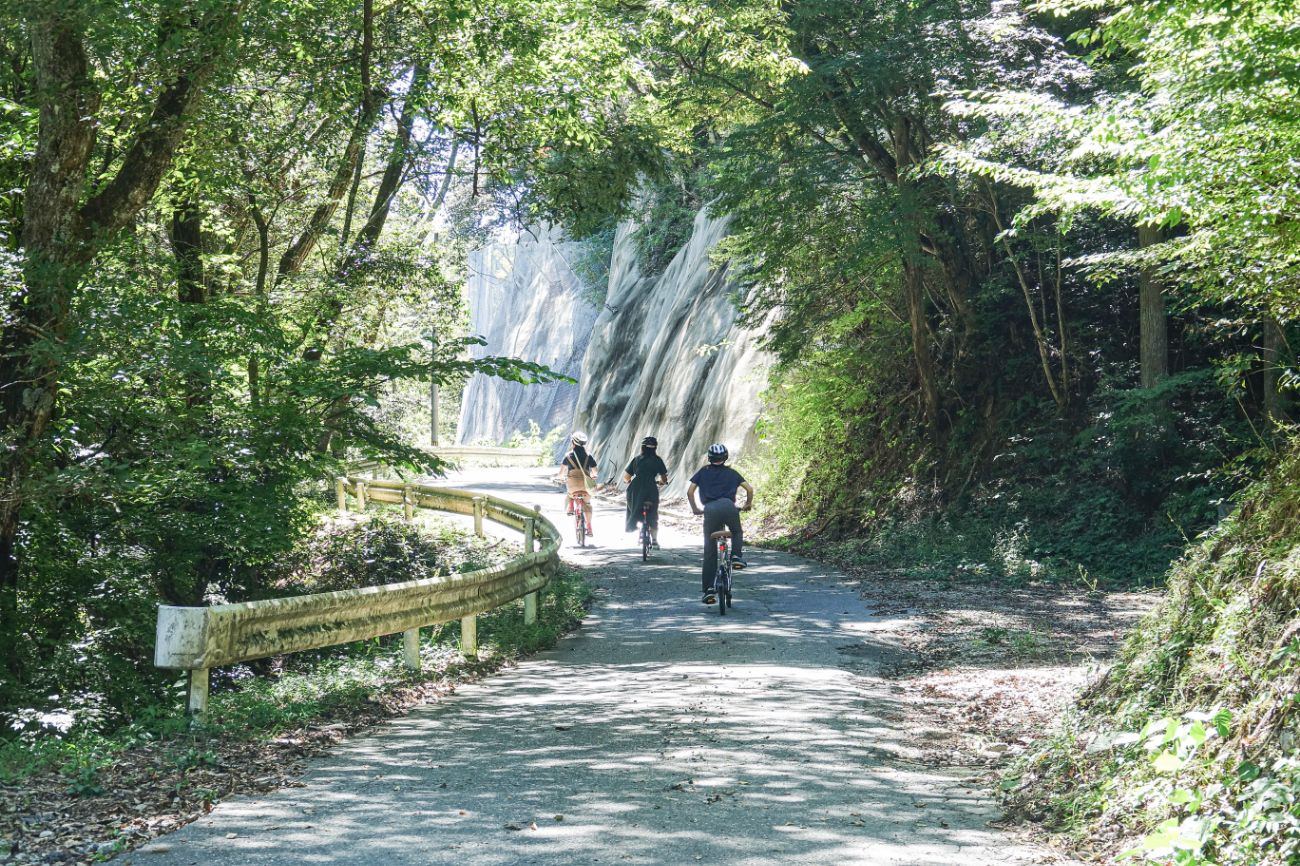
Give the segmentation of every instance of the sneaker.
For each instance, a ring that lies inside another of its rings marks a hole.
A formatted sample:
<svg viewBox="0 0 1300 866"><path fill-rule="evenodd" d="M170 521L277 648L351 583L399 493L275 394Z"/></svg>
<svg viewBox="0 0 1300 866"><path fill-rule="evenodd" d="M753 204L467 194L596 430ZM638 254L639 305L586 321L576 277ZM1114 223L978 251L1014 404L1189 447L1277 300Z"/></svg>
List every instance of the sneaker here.
<svg viewBox="0 0 1300 866"><path fill-rule="evenodd" d="M714 591L711 590L704 592L702 600L705 605L713 605L716 601L716 595Z"/></svg>
<svg viewBox="0 0 1300 866"><path fill-rule="evenodd" d="M655 550L659 550L660 546L658 542L656 541L652 541L651 544L651 548Z"/></svg>
<svg viewBox="0 0 1300 866"><path fill-rule="evenodd" d="M733 570L743 570L748 566L744 560L737 558L732 558L732 566Z"/></svg>
<svg viewBox="0 0 1300 866"><path fill-rule="evenodd" d="M594 537L594 532L593 528L589 525L586 530L587 537Z"/></svg>

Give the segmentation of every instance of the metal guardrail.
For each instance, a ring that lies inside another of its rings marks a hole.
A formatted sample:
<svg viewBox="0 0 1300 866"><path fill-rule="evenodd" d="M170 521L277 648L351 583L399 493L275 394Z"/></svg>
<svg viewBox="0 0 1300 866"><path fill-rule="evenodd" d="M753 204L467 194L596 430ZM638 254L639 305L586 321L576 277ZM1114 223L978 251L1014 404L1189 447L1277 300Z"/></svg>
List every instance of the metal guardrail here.
<svg viewBox="0 0 1300 866"><path fill-rule="evenodd" d="M189 675L188 711L201 717L207 706L208 673L211 668L285 653L314 649L401 632L404 636L404 659L408 668L419 670L419 628L461 619L461 650L470 658L477 654L476 615L523 597L526 623L535 622L539 595L558 565L559 530L538 512L491 495L425 485L350 477L335 480L339 512L348 512L348 488L352 490L359 512L369 501L402 504L408 521L417 507L473 517L475 534L483 536L485 519L524 533L524 555L502 565L448 576L318 594L203 607L159 606L155 650L156 667L186 670Z"/></svg>
<svg viewBox="0 0 1300 866"><path fill-rule="evenodd" d="M469 462L499 466L536 466L543 460L545 453L542 449L472 446L442 446L425 450L452 463ZM386 469L386 464L374 459L350 463L353 472L367 473L376 478L380 472Z"/></svg>

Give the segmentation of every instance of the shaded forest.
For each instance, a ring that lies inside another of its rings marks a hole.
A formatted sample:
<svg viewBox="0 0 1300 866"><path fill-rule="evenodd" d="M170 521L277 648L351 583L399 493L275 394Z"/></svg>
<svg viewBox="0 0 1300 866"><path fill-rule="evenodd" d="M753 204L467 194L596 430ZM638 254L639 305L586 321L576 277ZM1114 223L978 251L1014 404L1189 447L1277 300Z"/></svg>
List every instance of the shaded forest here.
<svg viewBox="0 0 1300 866"><path fill-rule="evenodd" d="M778 358L761 431L768 446L742 465L762 480L768 528L790 546L833 540L848 561L1030 580L1174 587L1127 657L1092 697L1096 730L1141 728L1148 715L1209 712L1216 723L1151 748L1226 774L1212 793L1170 797L1158 817L1187 832L1147 849L1174 862L1283 862L1293 854L1235 827L1247 787L1266 777L1290 793L1277 814L1295 823L1294 696L1276 683L1294 679L1294 457L1300 17L1290 0L724 0L488 0L293 0L270 4L167 0L121 4L8 0L0 34L0 276L6 293L0 330L0 708L14 733L43 731L52 712L76 728L107 730L168 697L149 656L154 606L271 596L324 508L325 480L357 456L433 471L437 462L416 447L420 399L432 381L453 392L473 372L544 382L548 370L506 358L470 360L460 288L465 254L499 225L554 221L599 249L616 221L637 214L646 268L662 267L701 206L733 218L718 255L742 280L736 303L752 322L774 316L768 345ZM1194 663L1216 639L1255 681L1225 692ZM1116 767L1070 776L1044 756L1043 786L1103 784ZM1250 747L1249 766L1201 746L1216 739ZM1214 573L1213 603L1193 589ZM1061 820L1099 820L1102 806ZM1053 753L1084 749L1084 733ZM1219 819L1198 818L1217 797Z"/></svg>

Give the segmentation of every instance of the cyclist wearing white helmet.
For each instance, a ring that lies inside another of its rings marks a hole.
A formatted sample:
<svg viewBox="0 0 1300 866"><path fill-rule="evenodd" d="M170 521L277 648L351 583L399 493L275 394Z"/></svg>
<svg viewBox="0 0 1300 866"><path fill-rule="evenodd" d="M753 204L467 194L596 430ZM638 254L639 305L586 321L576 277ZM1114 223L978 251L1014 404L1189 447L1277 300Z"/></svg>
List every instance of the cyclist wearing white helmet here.
<svg viewBox="0 0 1300 866"><path fill-rule="evenodd" d="M732 533L733 569L743 569L746 565L743 559L743 537L739 511L751 509L755 490L735 469L725 465L730 455L722 443L715 443L708 448L708 463L691 477L687 493L693 512L704 517L704 558L702 576L704 604L712 604L715 600L712 589L717 569L717 551L710 538L711 533L727 527ZM740 488L746 491L746 500L743 506L737 506L736 497ZM703 502L703 509L697 503L697 491Z"/></svg>
<svg viewBox="0 0 1300 866"><path fill-rule="evenodd" d="M564 458L556 477L564 479L566 486L566 513L569 508L571 500L580 500L586 520L588 537L594 535L592 523L592 508L589 491L590 486L589 481L594 482L597 477L597 460L585 450L588 440L585 433L576 430L571 437L571 448ZM575 492L581 495L574 496Z"/></svg>

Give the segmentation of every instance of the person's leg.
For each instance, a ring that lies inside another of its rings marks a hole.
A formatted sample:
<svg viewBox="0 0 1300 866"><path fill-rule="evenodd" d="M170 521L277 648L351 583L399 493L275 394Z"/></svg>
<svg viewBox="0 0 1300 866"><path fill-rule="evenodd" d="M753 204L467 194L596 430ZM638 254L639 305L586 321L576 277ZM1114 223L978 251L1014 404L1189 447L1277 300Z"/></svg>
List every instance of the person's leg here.
<svg viewBox="0 0 1300 866"><path fill-rule="evenodd" d="M733 559L738 559L743 561L743 530L741 524L741 514L738 508L733 503L728 515L728 527L732 533L732 551Z"/></svg>
<svg viewBox="0 0 1300 866"><path fill-rule="evenodd" d="M658 518L658 502L654 500L647 502L647 519L652 545L657 546Z"/></svg>
<svg viewBox="0 0 1300 866"><path fill-rule="evenodd" d="M705 593L711 590L715 583L717 567L717 554L716 543L710 537L711 533L725 527L725 523L715 501L704 505L704 522L703 526L704 550L702 573L702 588Z"/></svg>

